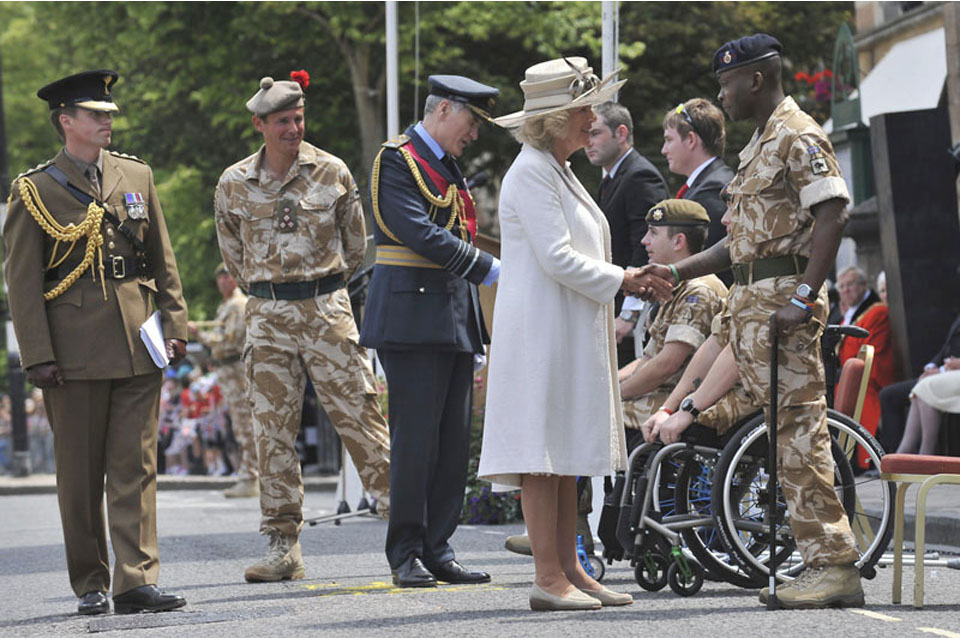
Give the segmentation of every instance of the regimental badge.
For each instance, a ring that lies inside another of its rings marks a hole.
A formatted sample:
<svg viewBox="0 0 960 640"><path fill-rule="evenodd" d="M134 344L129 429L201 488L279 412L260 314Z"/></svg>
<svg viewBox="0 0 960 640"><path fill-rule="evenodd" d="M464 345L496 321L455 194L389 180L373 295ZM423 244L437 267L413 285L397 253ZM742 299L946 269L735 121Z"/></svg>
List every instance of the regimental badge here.
<svg viewBox="0 0 960 640"><path fill-rule="evenodd" d="M662 220L664 214L662 208L658 208L653 211L651 216L653 220L658 222Z"/></svg>
<svg viewBox="0 0 960 640"><path fill-rule="evenodd" d="M278 201L275 213L277 218L278 230L282 233L290 233L295 231L298 226L297 208L299 203L295 200L290 198L285 198Z"/></svg>
<svg viewBox="0 0 960 640"><path fill-rule="evenodd" d="M732 55L730 50L728 50L724 53L723 60L724 64L730 64L732 61Z"/></svg>
<svg viewBox="0 0 960 640"><path fill-rule="evenodd" d="M816 175L828 173L829 169L829 166L826 158L818 146L812 146L808 148L808 153L810 157L811 172Z"/></svg>
<svg viewBox="0 0 960 640"><path fill-rule="evenodd" d="M136 192L134 193L125 193L124 197L127 214L131 219L140 220L147 218L147 208L142 193Z"/></svg>

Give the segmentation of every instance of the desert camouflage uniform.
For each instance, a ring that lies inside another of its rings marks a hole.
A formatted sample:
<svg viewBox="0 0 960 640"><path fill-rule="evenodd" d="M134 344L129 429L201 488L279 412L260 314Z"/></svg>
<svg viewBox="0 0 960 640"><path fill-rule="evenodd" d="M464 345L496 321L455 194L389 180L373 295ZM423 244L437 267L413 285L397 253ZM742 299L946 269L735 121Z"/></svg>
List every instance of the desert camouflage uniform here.
<svg viewBox="0 0 960 640"><path fill-rule="evenodd" d="M668 342L679 342L693 346L692 354L705 341L710 332L711 320L718 311L727 292L725 285L714 274L680 283L674 291L672 299L662 305L649 331L650 337L644 350L643 356L650 359L660 352ZM675 387L690 360L689 356L677 371L654 390L637 398L623 401L624 424L626 428L639 430L642 424L661 407Z"/></svg>
<svg viewBox="0 0 960 640"><path fill-rule="evenodd" d="M735 385L714 404L701 412L697 419L698 423L715 430L721 435L738 425L748 417L760 410L760 405L756 404L744 388L742 382L738 380ZM712 319L711 332L721 347L725 347L729 342L731 316L725 299L722 304L721 311Z"/></svg>
<svg viewBox="0 0 960 640"><path fill-rule="evenodd" d="M217 311L215 328L199 333L198 340L209 348L216 368L217 380L227 405L233 433L238 445L238 480L256 480L259 475L256 448L244 367L241 360L246 332L244 313L248 298L237 287L230 298L220 304Z"/></svg>
<svg viewBox="0 0 960 640"><path fill-rule="evenodd" d="M247 335L243 356L248 378L259 462L262 512L261 533L277 532L296 538L302 525L303 490L295 440L300 424L302 398L307 374L313 382L317 395L356 466L365 489L378 501L378 509L386 513L389 507L389 433L377 403L373 375L364 349L358 345L358 334L346 288L299 300L276 300L251 296L247 305ZM347 279L362 262L367 244L359 193L343 161L303 141L297 161L283 178L276 182L262 166L264 149L225 170L216 189L215 204L219 243L227 269L244 288L255 282L287 283L311 281L340 273Z"/></svg>
<svg viewBox="0 0 960 640"><path fill-rule="evenodd" d="M850 199L829 140L816 123L788 97L778 105L764 127L741 152L737 175L727 188L732 197L733 217L727 241L734 264L777 256L810 256L814 221L810 207L834 198ZM826 421L825 383L819 341L827 314L827 294L822 286L811 321L779 337L778 440L779 476L797 545L807 566L848 565L859 558L846 514L834 492L834 470ZM733 319L730 335L742 382L756 404L766 406L769 402L770 346L769 315L788 304L802 276L780 276L733 287L728 302Z"/></svg>

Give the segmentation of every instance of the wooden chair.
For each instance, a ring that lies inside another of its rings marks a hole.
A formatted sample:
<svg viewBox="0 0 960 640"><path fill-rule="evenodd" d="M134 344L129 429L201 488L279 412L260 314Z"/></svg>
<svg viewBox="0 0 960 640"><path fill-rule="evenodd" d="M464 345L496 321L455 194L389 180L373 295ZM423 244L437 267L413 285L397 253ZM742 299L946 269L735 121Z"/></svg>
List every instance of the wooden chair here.
<svg viewBox="0 0 960 640"><path fill-rule="evenodd" d="M874 358L874 349L872 345L865 344L860 347L857 357L848 359L842 367L834 399L834 409L858 423L862 413L867 391ZM851 528L861 548L865 548L876 535L858 496L855 505L856 516L850 519ZM850 461L856 457L857 445L853 438L840 432L836 440Z"/></svg>
<svg viewBox="0 0 960 640"><path fill-rule="evenodd" d="M934 487L943 484L960 484L960 457L953 457L910 454L888 454L881 459L881 479L899 482L895 505L894 540L894 575L892 595L893 604L901 604L905 494L910 484L921 483L916 497L915 538L915 576L913 604L914 608L923 608L923 600L926 501L928 492Z"/></svg>

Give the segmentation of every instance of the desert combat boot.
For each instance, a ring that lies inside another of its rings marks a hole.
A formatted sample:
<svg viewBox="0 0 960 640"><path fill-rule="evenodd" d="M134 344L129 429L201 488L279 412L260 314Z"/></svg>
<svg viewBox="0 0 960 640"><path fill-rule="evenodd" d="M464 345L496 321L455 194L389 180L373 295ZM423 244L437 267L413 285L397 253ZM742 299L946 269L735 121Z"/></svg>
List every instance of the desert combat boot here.
<svg viewBox="0 0 960 640"><path fill-rule="evenodd" d="M238 481L233 485L224 491L224 497L229 498L257 497L260 495L258 479L252 478L247 478Z"/></svg>
<svg viewBox="0 0 960 640"><path fill-rule="evenodd" d="M798 609L840 607L860 607L864 605L864 597L858 568L852 564L817 568L807 568L791 583L778 586L776 590L778 606L785 609ZM760 602L766 604L769 597L769 587L762 589L759 595Z"/></svg>
<svg viewBox="0 0 960 640"><path fill-rule="evenodd" d="M299 542L277 532L271 532L268 552L264 558L246 569L244 578L249 582L271 582L285 580L294 580L303 578L305 573L301 555L301 549Z"/></svg>

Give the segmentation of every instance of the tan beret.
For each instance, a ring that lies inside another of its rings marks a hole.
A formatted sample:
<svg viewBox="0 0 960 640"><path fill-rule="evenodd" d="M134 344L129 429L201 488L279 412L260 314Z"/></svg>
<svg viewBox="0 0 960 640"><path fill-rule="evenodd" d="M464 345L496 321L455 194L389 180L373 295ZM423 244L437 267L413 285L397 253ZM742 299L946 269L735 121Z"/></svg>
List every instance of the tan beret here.
<svg viewBox="0 0 960 640"><path fill-rule="evenodd" d="M278 111L300 107L304 106L303 92L299 83L292 81L275 81L270 77L263 77L260 82L260 89L246 104L247 109L254 114L262 117Z"/></svg>
<svg viewBox="0 0 960 640"><path fill-rule="evenodd" d="M215 278L222 274L229 274L229 272L225 266L225 262L220 262L214 271Z"/></svg>
<svg viewBox="0 0 960 640"><path fill-rule="evenodd" d="M704 207L695 201L684 199L670 199L659 202L648 211L646 218L648 225L655 226L690 226L709 225L710 219Z"/></svg>

